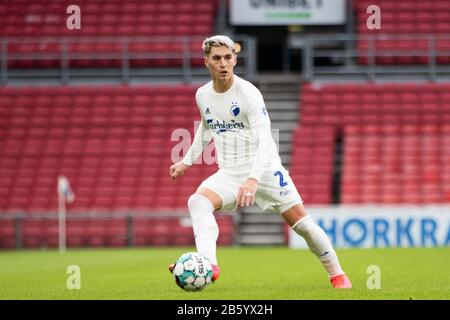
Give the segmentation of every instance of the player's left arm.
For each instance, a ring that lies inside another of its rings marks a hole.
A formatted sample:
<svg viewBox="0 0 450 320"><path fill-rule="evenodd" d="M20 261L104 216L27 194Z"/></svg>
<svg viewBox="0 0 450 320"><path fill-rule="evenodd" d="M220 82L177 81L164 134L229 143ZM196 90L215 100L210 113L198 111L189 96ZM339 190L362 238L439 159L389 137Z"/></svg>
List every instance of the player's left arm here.
<svg viewBox="0 0 450 320"><path fill-rule="evenodd" d="M255 201L255 195L258 187L258 183L267 168L270 164L269 152L267 152L272 147L271 144L272 139L270 121L263 98L260 92L256 89L253 93L247 104L247 115L251 129L257 145L256 153L250 173L246 181L239 190L237 200L238 206L253 205Z"/></svg>

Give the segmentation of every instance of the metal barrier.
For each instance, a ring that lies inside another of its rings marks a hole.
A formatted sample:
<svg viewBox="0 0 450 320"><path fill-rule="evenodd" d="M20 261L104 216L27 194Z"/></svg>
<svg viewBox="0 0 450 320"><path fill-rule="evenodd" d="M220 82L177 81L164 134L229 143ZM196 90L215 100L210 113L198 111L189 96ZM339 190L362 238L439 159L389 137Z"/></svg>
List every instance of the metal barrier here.
<svg viewBox="0 0 450 320"><path fill-rule="evenodd" d="M120 236L126 240L126 246L131 247L137 245L133 242L136 236L135 228L139 225L135 220L158 220L191 221L188 211L178 211L167 209L167 211L143 212L128 211L118 212L98 212L94 211L86 212L71 212L67 214L66 221L68 222L80 220L87 221L98 221L103 220L108 221L121 220L126 223L126 233ZM23 225L24 221L58 221L58 213L54 212L39 213L18 212L0 212L0 222L13 222L15 248L19 249L24 247L23 240L25 235L23 229ZM234 230L232 244L236 243L236 234L238 219L238 213L236 212L219 212L216 216L219 220L228 217L232 220ZM191 229L191 224L185 227ZM165 236L175 235L171 233Z"/></svg>
<svg viewBox="0 0 450 320"><path fill-rule="evenodd" d="M66 84L78 79L84 80L109 78L126 84L136 80L148 81L154 79L158 81L165 77L188 83L194 82L196 77L207 78L208 74L201 61L203 55L200 48L203 38L194 36L174 37L135 37L52 37L0 38L0 80L3 85L12 79L51 78L60 83ZM302 49L302 68L303 78L308 81L324 79L344 79L350 77L372 81L389 77L418 78L422 77L428 80L450 79L450 33L435 35L390 35L386 34L368 35L332 34L311 34L292 37L292 42L298 42L297 47ZM256 79L257 69L256 38L245 36L234 36L235 40L241 44L242 50L239 54L236 73L250 80ZM11 68L11 64L29 61L37 63L48 62L54 66L35 68L31 67ZM409 57L410 63L395 63L396 59L408 61ZM146 46L155 48L155 50L145 50ZM73 66L74 61L84 66ZM21 50L28 45L33 49ZM395 59L391 62L382 61L391 58ZM319 59L327 59L326 64Z"/></svg>
<svg viewBox="0 0 450 320"><path fill-rule="evenodd" d="M201 44L205 37L187 36L176 36L172 37L164 36L150 37L132 36L130 37L9 37L0 38L0 80L3 85L12 78L49 77L58 78L61 83L66 84L75 78L80 77L87 78L106 77L126 83L138 78L165 77L174 77L184 82L189 83L193 81L193 77L198 75L207 76L207 71L202 64L203 54L201 50ZM236 36L234 40L241 45L242 50L239 54L237 72L249 79L254 79L256 72L256 39L246 36ZM13 63L20 64L27 63L32 66L10 68ZM46 63L46 67L34 68L33 64ZM84 66L73 66L74 62Z"/></svg>
<svg viewBox="0 0 450 320"><path fill-rule="evenodd" d="M334 78L357 77L367 80L373 81L387 77L403 76L404 78L413 77L423 77L429 80L437 80L441 78L450 79L450 34L430 35L390 35L386 34L374 35L363 35L353 36L346 34L322 35L311 34L296 40L301 42L303 53L302 58L303 74L307 82L324 78ZM330 59L328 64L318 63L318 59Z"/></svg>

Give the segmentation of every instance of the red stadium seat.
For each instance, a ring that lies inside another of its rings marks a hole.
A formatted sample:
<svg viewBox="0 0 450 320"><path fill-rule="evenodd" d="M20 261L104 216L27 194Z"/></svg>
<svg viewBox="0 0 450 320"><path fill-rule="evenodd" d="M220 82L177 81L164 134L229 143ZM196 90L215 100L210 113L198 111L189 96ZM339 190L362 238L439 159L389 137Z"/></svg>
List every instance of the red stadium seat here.
<svg viewBox="0 0 450 320"><path fill-rule="evenodd" d="M213 33L215 12L218 0L199 1L189 0L181 3L167 2L118 3L112 2L101 5L95 0L83 1L82 8L83 13L81 30L69 30L59 26L66 21L65 9L58 4L49 4L44 0L37 0L32 3L24 3L19 6L12 0L6 0L2 3L5 8L9 8L11 13L4 17L5 26L0 29L0 36L10 36L19 37L28 36L36 38L35 42L27 43L14 43L8 44L9 64L10 68L52 68L60 66L61 49L58 43L52 43L47 40L37 40L37 37L85 36L97 39L102 36L110 37L116 35L130 37L141 35L152 37L177 35L182 36L189 36L198 35L204 37ZM68 42L69 66L78 68L91 67L121 67L121 46L113 43L92 42L85 39L75 43ZM167 57L152 59L141 57L131 59L131 67L182 66L181 58L167 59ZM31 23L22 17L26 12L39 12L42 7L46 10L39 15L45 15L53 18ZM147 50L140 49L136 51L133 43L130 52L156 53L160 52L161 48L155 51L153 49ZM40 59L32 59L26 56L20 59L14 55L18 54L22 55L39 54L43 54ZM202 59L192 59L192 64L200 67ZM167 56L174 48L167 47L161 54ZM118 58L107 57L103 55L119 54ZM101 55L97 58L92 58L92 54ZM195 52L200 49L196 47Z"/></svg>
<svg viewBox="0 0 450 320"><path fill-rule="evenodd" d="M329 151L317 151L327 144L316 136L315 132L325 125L332 125L343 132L343 162L341 188L341 198L343 203L419 203L423 201L435 203L448 202L445 194L433 188L425 195L419 187L420 183L432 183L442 186L444 175L440 167L448 155L443 153L442 141L450 132L450 128L445 120L450 111L445 106L450 97L447 84L387 84L380 85L363 84L327 85L317 88L306 85L302 88L300 121L302 126L294 136L291 173L297 183L306 202L317 201L318 190L310 194L314 182L320 174L333 172L324 166L328 160L331 168L333 155L334 135L330 133ZM320 100L328 117L317 116L311 121L312 110L317 107ZM328 186L328 190L321 194L328 195L327 201L331 201L331 181L328 177L320 182ZM324 157L318 157L323 152Z"/></svg>
<svg viewBox="0 0 450 320"><path fill-rule="evenodd" d="M160 171L165 173L170 162L160 158L163 153L169 158L172 142L168 143L172 129L164 124L165 117L159 115L168 109L162 106L174 104L186 110L186 105L191 105L195 111L194 93L196 88L189 86L133 87L91 87L82 86L64 88L56 87L51 90L45 87L40 88L26 87L12 89L6 86L0 89L1 112L7 114L14 112L5 124L11 128L0 155L0 175L1 179L0 202L1 210L30 210L36 212L56 209L56 180L59 174L67 174L76 193L76 201L68 208L76 210L121 210L126 209L153 210L157 208L186 208L187 195L195 191L193 186L213 172L201 170L195 173L196 179L191 181L192 185L179 188L165 176L160 178ZM174 117L177 127L186 128L192 132L192 121L199 113L192 114L187 117ZM169 194L181 194L179 202L167 197L158 197L157 186L162 184ZM78 239L71 240L77 245L86 245L87 241ZM95 244L107 243L96 239ZM121 244L123 240L117 240L116 245ZM158 125L149 126L153 122Z"/></svg>
<svg viewBox="0 0 450 320"><path fill-rule="evenodd" d="M382 25L380 30L371 30L366 27L367 19L366 9L371 3L364 0L356 0L354 4L355 11L360 14L356 14L357 24L356 28L361 38L356 42L361 56L357 58L359 63L368 64L367 54L369 45L368 41L364 39L364 36L376 33L378 37L374 42L376 49L376 63L381 64L428 64L428 42L425 36L432 35L448 34L450 29L449 20L449 13L448 9L443 9L450 7L448 0L422 1L413 5L407 1L383 1L381 6L382 12ZM438 54L436 61L440 64L449 64L450 60L447 53ZM424 36L423 39L418 41L401 38L409 35ZM404 55L399 55L392 52L392 50L399 50ZM398 38L386 39L389 35L396 35ZM442 50L439 44L440 41L447 41L438 39L437 49Z"/></svg>

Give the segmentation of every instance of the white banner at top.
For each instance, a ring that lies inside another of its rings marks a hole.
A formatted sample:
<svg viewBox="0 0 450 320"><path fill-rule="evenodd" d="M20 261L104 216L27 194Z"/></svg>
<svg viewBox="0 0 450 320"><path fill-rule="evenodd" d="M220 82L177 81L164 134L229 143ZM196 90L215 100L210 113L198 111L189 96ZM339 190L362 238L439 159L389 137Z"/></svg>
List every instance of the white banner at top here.
<svg viewBox="0 0 450 320"><path fill-rule="evenodd" d="M231 0L231 8L230 21L232 25L337 25L346 23L346 0Z"/></svg>

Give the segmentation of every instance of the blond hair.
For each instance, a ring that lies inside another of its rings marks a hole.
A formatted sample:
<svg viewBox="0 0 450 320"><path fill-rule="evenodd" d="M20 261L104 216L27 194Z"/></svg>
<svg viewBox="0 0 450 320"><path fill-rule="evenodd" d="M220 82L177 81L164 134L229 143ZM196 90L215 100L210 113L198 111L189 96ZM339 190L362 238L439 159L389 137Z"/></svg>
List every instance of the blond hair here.
<svg viewBox="0 0 450 320"><path fill-rule="evenodd" d="M212 46L217 47L224 46L234 53L236 53L235 49L235 45L234 41L229 38L228 36L222 35L214 35L216 36L209 37L204 40L202 44L202 49L204 53L206 56L210 54Z"/></svg>

